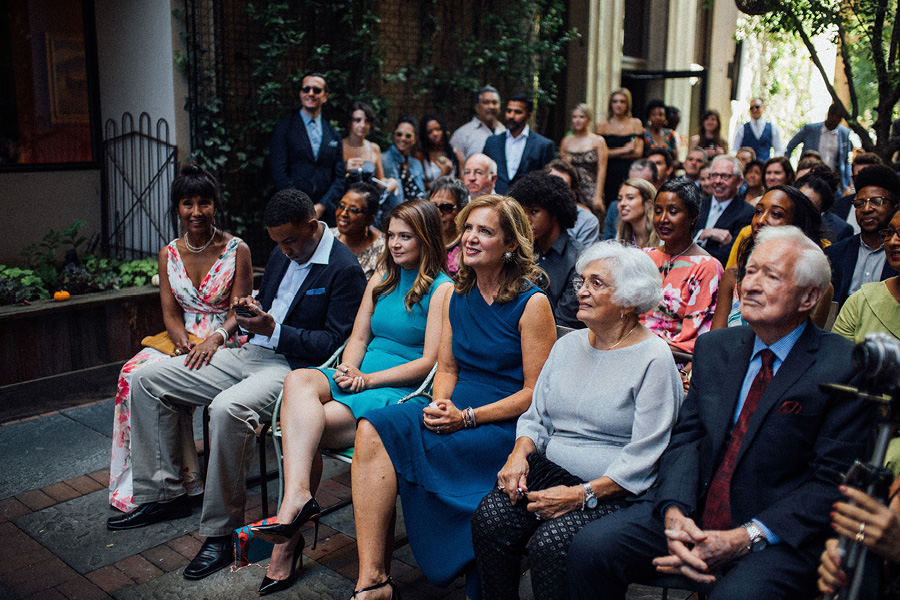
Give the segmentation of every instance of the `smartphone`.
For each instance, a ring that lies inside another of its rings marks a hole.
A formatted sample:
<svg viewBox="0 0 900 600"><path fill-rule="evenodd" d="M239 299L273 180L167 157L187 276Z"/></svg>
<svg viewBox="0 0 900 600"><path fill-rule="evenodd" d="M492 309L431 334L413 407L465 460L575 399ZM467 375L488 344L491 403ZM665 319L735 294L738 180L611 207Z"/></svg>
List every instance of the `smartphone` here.
<svg viewBox="0 0 900 600"><path fill-rule="evenodd" d="M239 315L245 318L253 318L257 316L248 306L244 305L236 305L232 307L235 314Z"/></svg>

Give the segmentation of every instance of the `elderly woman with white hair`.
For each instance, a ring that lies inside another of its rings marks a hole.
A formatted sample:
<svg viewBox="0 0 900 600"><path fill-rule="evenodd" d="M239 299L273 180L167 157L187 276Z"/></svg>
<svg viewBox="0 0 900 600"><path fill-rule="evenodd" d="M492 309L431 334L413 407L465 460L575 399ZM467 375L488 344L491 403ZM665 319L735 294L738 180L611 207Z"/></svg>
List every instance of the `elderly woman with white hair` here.
<svg viewBox="0 0 900 600"><path fill-rule="evenodd" d="M683 398L682 383L667 343L640 323L639 316L658 304L662 297L660 277L654 262L642 251L607 240L585 250L575 266L579 275L573 282L580 303L576 317L588 326L561 338L553 348L537 380L531 406L518 420L515 447L498 475L497 487L483 499L472 521L473 539L484 599L517 598L520 560L530 542L528 556L535 599L540 600L566 597L565 566L570 540L584 525L622 507L626 498L641 494L655 482L658 460L668 443Z"/></svg>

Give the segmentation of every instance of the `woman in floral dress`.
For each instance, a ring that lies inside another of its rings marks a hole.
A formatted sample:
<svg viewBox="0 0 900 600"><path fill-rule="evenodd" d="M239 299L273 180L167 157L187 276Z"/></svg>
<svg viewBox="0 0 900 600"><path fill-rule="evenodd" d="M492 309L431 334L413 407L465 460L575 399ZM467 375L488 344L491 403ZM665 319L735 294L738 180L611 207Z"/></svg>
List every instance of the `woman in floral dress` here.
<svg viewBox="0 0 900 600"><path fill-rule="evenodd" d="M641 323L669 343L671 349L692 353L697 336L710 330L713 314L715 310L719 283L723 273L723 266L693 241L693 234L700 211L700 191L692 182L679 178L668 182L661 187L655 199L653 224L662 244L658 247L644 249L658 267L662 278L663 300L657 307L641 316Z"/></svg>
<svg viewBox="0 0 900 600"><path fill-rule="evenodd" d="M214 220L218 199L218 187L214 178L194 163L182 167L180 176L172 182L171 210L181 223L185 235L174 240L159 253L160 294L165 327L175 347L174 355L185 355L185 364L195 368L204 368L221 345L237 346L237 324L230 310L232 299L248 295L252 288L252 271L249 247L238 238L216 228ZM133 509L130 440L130 417L131 385L133 373L145 365L168 358L167 354L151 348L144 348L121 369L116 394L109 490L111 505L125 512ZM182 476L187 494L194 495L204 492L196 452L192 443L182 449ZM185 410L179 425L184 431L181 439L192 440L192 412ZM190 341L189 334L204 340L196 345Z"/></svg>

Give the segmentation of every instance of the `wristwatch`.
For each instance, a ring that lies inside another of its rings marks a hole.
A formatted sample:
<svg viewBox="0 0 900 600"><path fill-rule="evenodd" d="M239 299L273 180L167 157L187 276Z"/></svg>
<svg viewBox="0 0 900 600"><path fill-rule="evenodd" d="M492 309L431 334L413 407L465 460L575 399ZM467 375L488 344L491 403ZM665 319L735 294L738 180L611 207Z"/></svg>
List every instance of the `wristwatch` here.
<svg viewBox="0 0 900 600"><path fill-rule="evenodd" d="M582 510L585 508L594 509L598 506L598 500L589 482L586 482L581 484L583 492L583 498L584 498Z"/></svg>
<svg viewBox="0 0 900 600"><path fill-rule="evenodd" d="M761 529L755 522L751 521L742 526L746 531L750 540L748 548L749 552L757 552L762 550L767 547L768 542Z"/></svg>

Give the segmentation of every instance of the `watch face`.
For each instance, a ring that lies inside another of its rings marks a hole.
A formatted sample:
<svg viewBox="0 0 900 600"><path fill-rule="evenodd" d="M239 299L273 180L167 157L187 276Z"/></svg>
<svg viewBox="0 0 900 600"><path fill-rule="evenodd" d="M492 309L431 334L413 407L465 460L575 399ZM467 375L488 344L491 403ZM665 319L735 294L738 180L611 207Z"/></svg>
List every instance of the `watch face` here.
<svg viewBox="0 0 900 600"><path fill-rule="evenodd" d="M592 497L587 500L586 504L588 508L593 509L597 507L598 503L598 499L594 497Z"/></svg>

